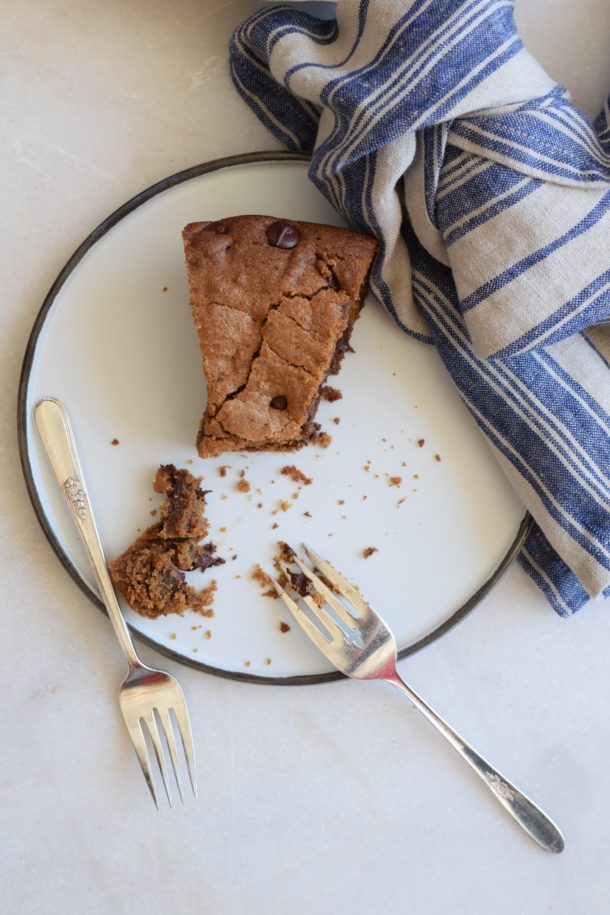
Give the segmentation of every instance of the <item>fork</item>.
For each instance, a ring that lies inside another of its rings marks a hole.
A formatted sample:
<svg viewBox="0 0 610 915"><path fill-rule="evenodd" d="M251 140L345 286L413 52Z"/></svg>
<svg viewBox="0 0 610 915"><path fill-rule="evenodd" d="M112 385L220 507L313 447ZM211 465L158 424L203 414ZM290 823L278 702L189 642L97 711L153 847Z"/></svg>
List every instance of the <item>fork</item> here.
<svg viewBox="0 0 610 915"><path fill-rule="evenodd" d="M365 680L383 680L398 688L447 740L451 745L474 770L496 798L527 833L544 849L556 853L564 851L564 839L558 828L533 802L487 762L403 680L396 669L397 655L396 643L392 632L354 586L328 562L304 544L303 549L314 567L331 585L332 589L289 548L289 554L305 579L293 583L296 600L273 578L274 587L296 621L332 664L350 678ZM339 599L333 588L351 604L351 610ZM314 619L301 608L299 597L306 604ZM288 579L292 580L290 568L284 564Z"/></svg>
<svg viewBox="0 0 610 915"><path fill-rule="evenodd" d="M168 772L159 727L164 736L181 802L184 798L180 777L180 763L172 716L180 736L191 786L196 798L196 781L194 751L189 717L182 689L176 680L165 672L148 667L141 662L134 648L128 628L123 618L107 568L84 479L67 411L61 401L54 398L44 398L34 408L34 421L45 451L66 501L95 573L107 612L129 666L128 673L121 685L119 693L120 708L147 784L157 808L159 807L151 770L151 761L145 735L146 731L152 745L170 807L172 802L168 781Z"/></svg>

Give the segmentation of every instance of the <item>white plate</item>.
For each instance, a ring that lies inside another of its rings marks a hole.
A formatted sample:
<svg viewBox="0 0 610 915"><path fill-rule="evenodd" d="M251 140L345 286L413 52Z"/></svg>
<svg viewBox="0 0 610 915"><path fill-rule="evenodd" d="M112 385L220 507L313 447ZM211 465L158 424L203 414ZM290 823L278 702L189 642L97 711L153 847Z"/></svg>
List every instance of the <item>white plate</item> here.
<svg viewBox="0 0 610 915"><path fill-rule="evenodd" d="M205 400L201 362L190 313L180 231L187 222L243 213L259 213L338 224L337 215L307 180L306 163L298 156L277 153L212 163L168 179L126 204L84 242L55 283L37 320L26 356L21 392L21 443L26 479L43 528L70 572L95 600L93 577L32 426L32 407L42 395L58 396L68 407L106 554L115 557L152 521L150 514L159 501L149 485L159 463L172 462L204 476L212 536L227 564L203 575L192 573L192 581L205 585L213 576L219 582L213 620L192 614L150 621L125 608L129 623L146 641L186 662L230 676L262 678L284 682L310 682L333 670L294 624L290 632L280 633L280 621L291 621L279 602L264 596L250 576L255 562L268 568L279 537L294 545L305 539L355 581L394 630L401 651L450 627L497 577L515 553L523 534L525 513L456 392L434 349L402 335L376 301L370 297L352 335L356 353L347 357L335 383L344 392L342 401L321 404L318 417L333 439L327 450L311 446L293 455L264 454L232 455L201 461L193 444ZM279 468L293 462L315 482L299 489ZM243 469L253 489L249 495L236 490L237 473ZM291 509L273 514L281 499L292 503ZM371 545L379 551L365 560L361 551ZM217 471L222 463L232 465L225 479ZM389 485L391 475L403 478L399 487Z"/></svg>

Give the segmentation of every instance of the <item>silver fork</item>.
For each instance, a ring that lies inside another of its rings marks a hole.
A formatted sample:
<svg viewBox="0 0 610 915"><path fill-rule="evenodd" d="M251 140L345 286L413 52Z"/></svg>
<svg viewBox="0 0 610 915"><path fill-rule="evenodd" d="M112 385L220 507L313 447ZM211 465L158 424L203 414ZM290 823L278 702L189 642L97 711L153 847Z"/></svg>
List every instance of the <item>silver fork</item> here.
<svg viewBox="0 0 610 915"><path fill-rule="evenodd" d="M303 549L314 567L351 605L351 612L318 575L294 554L293 560L309 583L308 588L292 589L296 600L274 579L274 585L278 594L304 631L335 667L349 677L364 680L383 680L398 688L447 740L451 745L474 770L496 798L527 833L546 850L559 854L564 848L564 839L558 828L534 803L488 763L401 678L396 669L397 651L394 637L388 627L352 584L328 562L304 544ZM303 600L314 618L315 623L301 606L298 600ZM310 594L299 593L310 589L314 591L319 602ZM285 568L289 578L291 569Z"/></svg>
<svg viewBox="0 0 610 915"><path fill-rule="evenodd" d="M122 615L108 571L90 503L68 415L62 401L46 397L35 406L34 421L48 458L70 510L96 576L104 603L118 640L127 658L129 669L119 691L120 708L146 781L158 809L158 805L145 735L147 730L170 806L172 801L168 783L168 773L159 727L168 749L180 798L185 802L180 777L180 762L172 718L173 714L181 740L192 790L196 798L196 780L193 744L190 723L183 692L177 681L167 673L147 667L139 659Z"/></svg>

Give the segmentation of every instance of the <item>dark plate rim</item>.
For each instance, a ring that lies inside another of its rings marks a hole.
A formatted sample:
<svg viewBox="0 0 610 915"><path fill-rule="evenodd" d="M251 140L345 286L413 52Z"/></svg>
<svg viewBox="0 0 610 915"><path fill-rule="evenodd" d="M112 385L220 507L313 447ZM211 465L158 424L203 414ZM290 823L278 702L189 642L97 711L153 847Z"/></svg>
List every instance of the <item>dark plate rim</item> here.
<svg viewBox="0 0 610 915"><path fill-rule="evenodd" d="M256 152L224 157L187 168L155 183L134 196L103 220L85 239L68 260L49 289L34 323L26 348L19 382L17 419L20 460L28 492L34 511L46 537L61 563L78 586L99 609L106 613L103 603L84 580L55 535L46 516L35 485L28 447L28 421L27 408L28 390L39 339L49 313L60 290L78 264L96 242L126 216L155 196L181 183L210 172L230 167L263 162L307 161L309 157L303 153L279 150ZM502 560L487 580L443 623L425 636L400 651L398 655L399 660L418 652L446 634L466 618L499 581L518 554L532 526L533 519L526 513L511 545ZM195 659L185 657L129 626L132 636L170 659L213 675L234 680L269 685L311 685L344 679L344 675L338 671L319 674L284 677L268 677L217 668Z"/></svg>

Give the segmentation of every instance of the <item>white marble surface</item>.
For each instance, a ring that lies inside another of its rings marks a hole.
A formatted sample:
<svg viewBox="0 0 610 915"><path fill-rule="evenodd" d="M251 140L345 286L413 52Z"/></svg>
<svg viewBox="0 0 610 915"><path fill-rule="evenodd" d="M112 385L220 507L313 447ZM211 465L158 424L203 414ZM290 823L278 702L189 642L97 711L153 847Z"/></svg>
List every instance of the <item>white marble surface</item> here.
<svg viewBox="0 0 610 915"><path fill-rule="evenodd" d="M200 802L172 812L155 813L117 713L116 692L124 667L106 619L90 606L57 562L34 519L20 474L15 428L15 399L23 350L43 296L68 255L97 222L135 192L171 172L205 159L273 145L228 84L225 47L232 27L257 4L246 0L148 1L4 0L0 8L0 107L4 129L0 153L1 244L0 373L2 501L0 524L4 586L2 605L3 659L0 848L1 910L8 913L200 913L204 915L365 913L386 910L463 915L606 915L610 910L610 798L609 605L593 605L568 623L558 619L516 567L472 617L442 641L402 666L414 686L558 820L568 840L564 856L546 856L523 836L440 739L396 696L380 686L346 683L296 689L241 685L166 664L180 678L189 700L200 767ZM592 114L610 87L610 10L606 0L521 0L518 13L529 45ZM166 663L143 649L151 663Z"/></svg>

